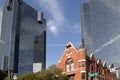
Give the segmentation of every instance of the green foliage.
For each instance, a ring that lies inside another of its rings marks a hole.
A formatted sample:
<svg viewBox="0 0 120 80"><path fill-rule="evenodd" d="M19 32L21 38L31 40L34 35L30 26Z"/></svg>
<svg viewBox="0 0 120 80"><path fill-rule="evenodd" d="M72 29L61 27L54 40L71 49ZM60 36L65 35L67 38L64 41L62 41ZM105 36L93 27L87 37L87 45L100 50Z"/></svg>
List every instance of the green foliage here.
<svg viewBox="0 0 120 80"><path fill-rule="evenodd" d="M26 74L19 76L17 80L67 80L67 76L60 73L62 73L62 70L56 67L58 66L54 65L51 65L53 66L48 67L48 69L41 70L40 72L36 73L32 73ZM8 80L9 80L9 79L8 78Z"/></svg>
<svg viewBox="0 0 120 80"><path fill-rule="evenodd" d="M51 65L53 66L49 66L48 69L51 73L56 74L61 74L62 72L62 71L59 67L58 69L56 65Z"/></svg>
<svg viewBox="0 0 120 80"><path fill-rule="evenodd" d="M4 80L7 76L7 73L1 70L0 71L0 80Z"/></svg>
<svg viewBox="0 0 120 80"><path fill-rule="evenodd" d="M7 77L3 80L13 80L11 79L8 77Z"/></svg>
<svg viewBox="0 0 120 80"><path fill-rule="evenodd" d="M37 77L40 78L42 79L40 80L51 80L51 76L54 75L48 70L42 70L41 72L37 73Z"/></svg>
<svg viewBox="0 0 120 80"><path fill-rule="evenodd" d="M36 74L32 73L28 73L30 74L26 74L19 76L17 80L38 80Z"/></svg>
<svg viewBox="0 0 120 80"><path fill-rule="evenodd" d="M40 78L41 75L42 79L40 80L67 80L67 76L60 73L62 73L62 70L56 67L58 66L55 65L53 65L49 67L48 68L48 69L40 71L42 72L37 73Z"/></svg>

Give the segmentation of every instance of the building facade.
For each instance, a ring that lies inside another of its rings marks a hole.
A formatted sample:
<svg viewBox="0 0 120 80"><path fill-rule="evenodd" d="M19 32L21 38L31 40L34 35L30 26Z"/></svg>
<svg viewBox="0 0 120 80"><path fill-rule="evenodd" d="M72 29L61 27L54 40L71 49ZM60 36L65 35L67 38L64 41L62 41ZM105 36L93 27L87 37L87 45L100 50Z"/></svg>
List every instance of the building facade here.
<svg viewBox="0 0 120 80"><path fill-rule="evenodd" d="M112 65L108 67L106 63L101 61L100 59L95 59L94 55L92 53L89 57L86 53L86 49L82 48L80 49L76 49L73 45L73 44L69 42L66 47L61 58L60 59L58 63L58 67L62 69L63 70L63 74L66 74L68 76L68 80L116 80L116 75L115 70L113 65Z"/></svg>
<svg viewBox="0 0 120 80"><path fill-rule="evenodd" d="M20 0L7 0L7 1L3 10L3 16L1 32L0 43L0 53L1 59L0 68L3 70L7 71L11 71L15 73L21 74L31 72L33 72L33 65L34 63L38 63L42 64L42 68L45 68L46 64L46 21L44 17L42 12L39 12L34 9L26 3L24 1ZM6 66L8 67L4 69L4 66ZM3 62L7 62L9 64L7 64ZM7 57L5 59L5 56L9 56ZM7 60L9 61L6 61Z"/></svg>
<svg viewBox="0 0 120 80"><path fill-rule="evenodd" d="M111 63L115 64L116 67L120 67L120 61L118 60L120 56L120 46L119 48L120 42L120 29L119 25L120 21L120 1L118 0L90 0L85 3L82 3L81 6L81 20L82 34L84 45L87 50L87 54L91 54L93 52L96 57L99 58L100 58L108 63L113 64Z"/></svg>

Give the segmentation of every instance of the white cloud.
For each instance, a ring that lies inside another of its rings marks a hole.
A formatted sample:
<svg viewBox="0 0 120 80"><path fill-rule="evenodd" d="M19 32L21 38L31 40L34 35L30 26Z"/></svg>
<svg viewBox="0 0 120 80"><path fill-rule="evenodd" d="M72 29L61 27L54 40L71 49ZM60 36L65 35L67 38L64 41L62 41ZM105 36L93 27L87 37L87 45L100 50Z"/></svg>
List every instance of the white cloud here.
<svg viewBox="0 0 120 80"><path fill-rule="evenodd" d="M106 43L101 46L101 47L94 51L97 52L98 52L105 47L106 47L114 42L120 38L120 35L119 35L114 38L110 40Z"/></svg>
<svg viewBox="0 0 120 80"><path fill-rule="evenodd" d="M47 22L47 26L49 26L48 29L55 35L57 35L57 27L55 26L58 26L54 21L50 20Z"/></svg>
<svg viewBox="0 0 120 80"><path fill-rule="evenodd" d="M47 20L47 26L48 30L54 34L55 36L60 32L66 32L66 29L68 32L68 29L71 33L71 31L76 32L81 32L81 30L80 23L76 23L72 22L68 19L66 19L65 15L64 17L64 12L62 11L63 9L61 8L63 8L62 4L60 4L59 0L37 0L39 5L46 10L49 14L49 20Z"/></svg>
<svg viewBox="0 0 120 80"><path fill-rule="evenodd" d="M63 24L63 23L65 20L63 13L61 9L60 5L57 0L40 0L38 1L40 5L41 5L50 13L51 19L50 21L49 19L47 25L49 30L55 35L58 33L59 29Z"/></svg>

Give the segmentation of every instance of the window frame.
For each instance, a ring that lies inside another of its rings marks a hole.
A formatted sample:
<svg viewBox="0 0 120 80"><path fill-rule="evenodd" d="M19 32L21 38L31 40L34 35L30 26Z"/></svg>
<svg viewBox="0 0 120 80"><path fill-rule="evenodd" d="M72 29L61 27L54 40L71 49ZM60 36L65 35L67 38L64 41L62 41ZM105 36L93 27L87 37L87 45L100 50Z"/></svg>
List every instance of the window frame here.
<svg viewBox="0 0 120 80"><path fill-rule="evenodd" d="M85 72L82 72L81 75L81 80L85 80L86 79L86 75Z"/></svg>
<svg viewBox="0 0 120 80"><path fill-rule="evenodd" d="M81 61L81 66L82 68L86 67L85 62L86 61Z"/></svg>
<svg viewBox="0 0 120 80"><path fill-rule="evenodd" d="M70 58L66 60L66 65L65 63L66 68L66 72L73 71L74 69L74 60L71 58Z"/></svg>

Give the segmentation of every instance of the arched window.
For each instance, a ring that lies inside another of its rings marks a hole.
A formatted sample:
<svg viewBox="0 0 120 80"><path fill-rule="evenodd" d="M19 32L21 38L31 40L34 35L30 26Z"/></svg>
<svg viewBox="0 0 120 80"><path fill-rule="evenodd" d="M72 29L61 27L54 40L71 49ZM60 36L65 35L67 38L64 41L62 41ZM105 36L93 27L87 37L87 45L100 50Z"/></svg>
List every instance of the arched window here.
<svg viewBox="0 0 120 80"><path fill-rule="evenodd" d="M71 58L67 60L66 63L66 72L74 70L74 63L73 58L72 60Z"/></svg>

